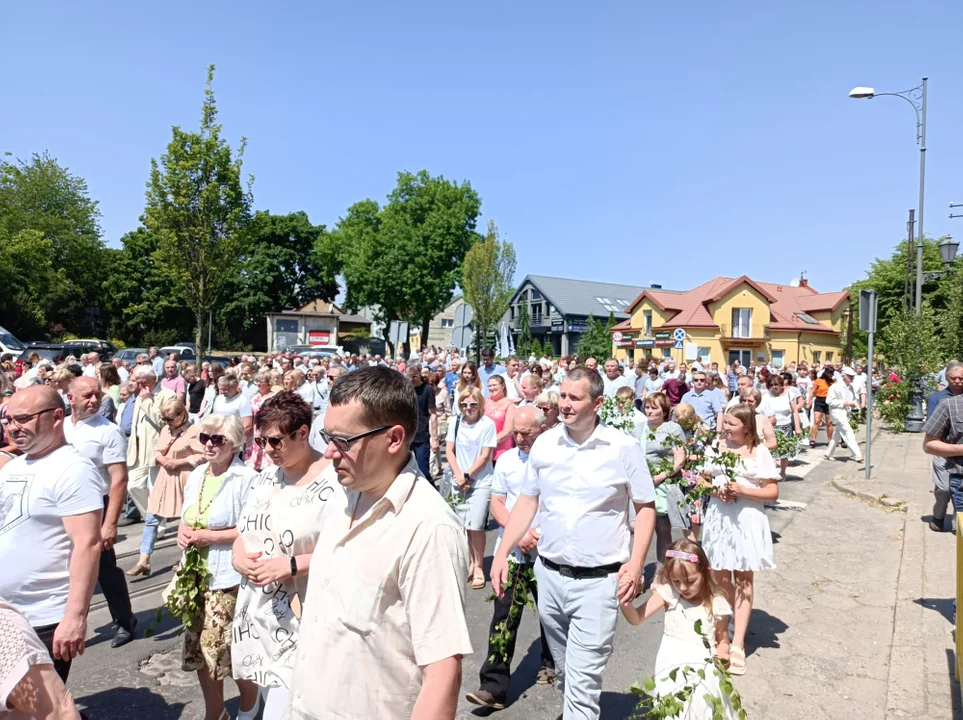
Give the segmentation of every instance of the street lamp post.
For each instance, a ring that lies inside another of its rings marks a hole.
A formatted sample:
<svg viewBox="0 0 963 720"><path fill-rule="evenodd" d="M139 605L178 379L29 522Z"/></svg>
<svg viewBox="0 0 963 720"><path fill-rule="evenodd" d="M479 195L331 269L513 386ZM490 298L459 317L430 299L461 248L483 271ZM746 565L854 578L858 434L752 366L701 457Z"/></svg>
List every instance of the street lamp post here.
<svg viewBox="0 0 963 720"><path fill-rule="evenodd" d="M857 87L850 90L849 97L855 99L870 99L881 96L894 96L906 100L915 110L917 121L917 133L916 140L920 148L920 165L919 196L917 228L915 307L918 316L922 311L922 287L924 282L923 265L923 219L925 172L927 77L923 77L921 85L906 91L895 93L878 93L871 87Z"/></svg>

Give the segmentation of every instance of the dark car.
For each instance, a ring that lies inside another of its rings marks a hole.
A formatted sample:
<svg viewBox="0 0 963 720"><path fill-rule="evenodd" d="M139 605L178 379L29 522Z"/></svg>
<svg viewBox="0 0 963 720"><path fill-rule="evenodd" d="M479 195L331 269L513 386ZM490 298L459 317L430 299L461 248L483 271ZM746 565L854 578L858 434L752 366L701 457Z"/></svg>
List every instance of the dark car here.
<svg viewBox="0 0 963 720"><path fill-rule="evenodd" d="M136 364L136 357L140 354L147 354L147 348L125 348L118 351L112 356L112 359L118 359L122 361L128 361L132 366Z"/></svg>
<svg viewBox="0 0 963 720"><path fill-rule="evenodd" d="M26 348L18 358L21 361L26 361L32 353L37 353L42 360L48 360L52 362L61 362L65 355L64 345L61 343L56 343L41 341L35 341L26 343Z"/></svg>
<svg viewBox="0 0 963 720"><path fill-rule="evenodd" d="M64 342L64 350L66 354L70 354L80 358L81 355L93 352L98 352L101 361L110 360L116 351L116 347L109 342L104 340L94 339L78 339Z"/></svg>

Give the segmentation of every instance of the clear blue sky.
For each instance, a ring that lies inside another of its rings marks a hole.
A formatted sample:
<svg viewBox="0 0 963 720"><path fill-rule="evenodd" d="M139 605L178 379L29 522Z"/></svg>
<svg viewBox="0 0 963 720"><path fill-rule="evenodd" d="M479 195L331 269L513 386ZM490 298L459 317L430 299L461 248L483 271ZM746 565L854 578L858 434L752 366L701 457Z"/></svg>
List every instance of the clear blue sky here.
<svg viewBox="0 0 963 720"><path fill-rule="evenodd" d="M786 283L804 269L817 290L834 290L862 276L870 261L905 236L906 210L917 205L918 160L912 108L897 98L851 101L846 94L855 84L899 92L929 76L926 234L963 233L963 220L947 220L949 201L963 201L963 3L946 0L831 2L476 2L379 0L336 3L171 2L142 3L6 3L0 47L3 111L0 115L0 148L22 157L46 149L85 179L102 209L104 238L111 245L139 223L150 159L163 153L173 124L197 126L207 63L215 63L220 118L230 139L250 138L245 167L255 175L255 207L279 213L305 209L312 221L332 227L350 204L367 196L382 201L402 168L470 180L483 198L483 221L493 217L518 252L518 279L529 273L687 288L721 273Z"/></svg>

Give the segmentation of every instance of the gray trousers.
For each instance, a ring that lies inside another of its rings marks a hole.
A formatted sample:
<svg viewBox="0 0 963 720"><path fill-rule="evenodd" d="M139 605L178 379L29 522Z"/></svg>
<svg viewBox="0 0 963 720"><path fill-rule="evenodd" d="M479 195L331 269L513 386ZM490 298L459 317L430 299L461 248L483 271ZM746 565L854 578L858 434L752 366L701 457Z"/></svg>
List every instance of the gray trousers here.
<svg viewBox="0 0 963 720"><path fill-rule="evenodd" d="M934 485L934 496L933 519L938 522L942 521L945 517L948 505L950 501L949 474L946 469L946 458L934 456L932 460L932 477Z"/></svg>
<svg viewBox="0 0 963 720"><path fill-rule="evenodd" d="M613 651L614 638L619 610L617 598L617 573L612 573L602 578L577 579L565 577L536 560L534 571L539 590L538 610L547 641L556 665L557 688L563 699L563 720L598 720L600 716L600 703L602 684L602 674Z"/></svg>

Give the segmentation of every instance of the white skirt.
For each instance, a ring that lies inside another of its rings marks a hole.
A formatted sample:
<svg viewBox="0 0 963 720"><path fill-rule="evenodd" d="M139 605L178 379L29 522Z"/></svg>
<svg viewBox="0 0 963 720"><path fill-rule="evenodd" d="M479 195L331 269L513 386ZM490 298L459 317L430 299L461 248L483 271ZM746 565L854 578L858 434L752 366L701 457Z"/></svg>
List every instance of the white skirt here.
<svg viewBox="0 0 963 720"><path fill-rule="evenodd" d="M705 513L701 542L712 569L719 570L756 571L775 568L772 538L764 503L740 498L733 503L724 503L716 498L712 498Z"/></svg>

